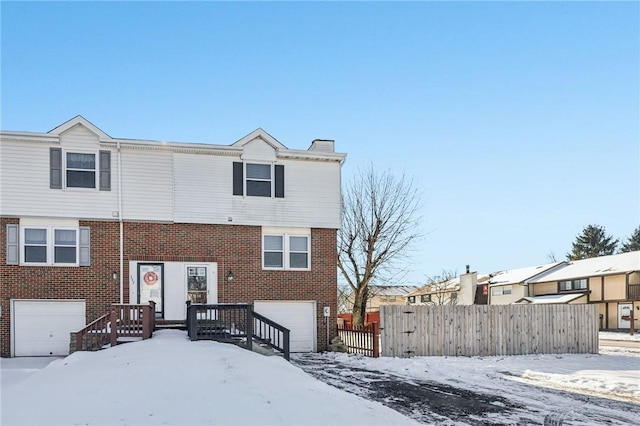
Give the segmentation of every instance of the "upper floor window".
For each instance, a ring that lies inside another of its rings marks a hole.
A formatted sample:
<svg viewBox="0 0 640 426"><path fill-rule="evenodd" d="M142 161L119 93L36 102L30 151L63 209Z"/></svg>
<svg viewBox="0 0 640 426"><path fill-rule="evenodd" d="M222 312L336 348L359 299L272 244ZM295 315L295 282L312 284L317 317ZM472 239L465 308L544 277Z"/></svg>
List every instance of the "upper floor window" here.
<svg viewBox="0 0 640 426"><path fill-rule="evenodd" d="M423 294L422 296L421 294L420 300L422 303L426 303L431 302L431 294Z"/></svg>
<svg viewBox="0 0 640 426"><path fill-rule="evenodd" d="M239 195L284 198L284 166L264 163L251 163L233 162L233 195Z"/></svg>
<svg viewBox="0 0 640 426"><path fill-rule="evenodd" d="M308 270L310 267L310 257L309 236L290 235L286 234L278 235L271 235L263 235L263 268L268 269L295 269Z"/></svg>
<svg viewBox="0 0 640 426"><path fill-rule="evenodd" d="M16 224L7 224L7 230L6 263L12 265L36 265L46 266L50 265L63 266L90 266L90 228L81 226L55 225L33 225L27 224L23 226Z"/></svg>
<svg viewBox="0 0 640 426"><path fill-rule="evenodd" d="M408 296L408 303L415 303L415 296Z"/></svg>
<svg viewBox="0 0 640 426"><path fill-rule="evenodd" d="M91 188L95 188L96 180L96 169L95 154L76 153L68 152L66 155L66 187Z"/></svg>
<svg viewBox="0 0 640 426"><path fill-rule="evenodd" d="M587 278L571 280L559 281L559 291L564 291L583 290L587 289Z"/></svg>
<svg viewBox="0 0 640 426"><path fill-rule="evenodd" d="M97 188L102 191L111 191L111 155L110 151L101 151L94 153L66 152L63 159L63 152L61 148L50 148L50 188L54 189L71 188L88 188L93 189Z"/></svg>

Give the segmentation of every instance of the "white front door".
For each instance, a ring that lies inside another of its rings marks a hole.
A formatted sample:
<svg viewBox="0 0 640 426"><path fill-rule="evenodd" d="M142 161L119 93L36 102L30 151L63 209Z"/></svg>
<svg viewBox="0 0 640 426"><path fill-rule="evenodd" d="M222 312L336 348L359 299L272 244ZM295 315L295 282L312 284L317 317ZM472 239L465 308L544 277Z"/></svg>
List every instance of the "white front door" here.
<svg viewBox="0 0 640 426"><path fill-rule="evenodd" d="M622 303L618 305L618 328L625 329L630 329L630 317L631 313L632 305L631 303Z"/></svg>

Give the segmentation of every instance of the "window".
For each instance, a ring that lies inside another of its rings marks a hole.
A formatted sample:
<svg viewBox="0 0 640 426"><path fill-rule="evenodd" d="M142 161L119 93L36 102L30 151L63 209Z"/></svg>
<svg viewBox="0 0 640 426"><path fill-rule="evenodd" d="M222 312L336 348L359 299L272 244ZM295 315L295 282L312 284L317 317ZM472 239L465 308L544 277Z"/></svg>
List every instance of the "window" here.
<svg viewBox="0 0 640 426"><path fill-rule="evenodd" d="M415 303L415 296L409 296L408 298L408 302L411 303Z"/></svg>
<svg viewBox="0 0 640 426"><path fill-rule="evenodd" d="M494 287L493 289L492 287L491 295L494 296L499 296L503 294L503 288L501 287Z"/></svg>
<svg viewBox="0 0 640 426"><path fill-rule="evenodd" d="M12 255L7 257L7 264L43 265L80 266L90 266L90 231L88 227L73 228L60 226L22 226L20 230L20 236L7 242L7 251L13 253L20 253L19 257ZM7 225L9 234L18 235L18 225Z"/></svg>
<svg viewBox="0 0 640 426"><path fill-rule="evenodd" d="M268 269L272 268L277 269L293 269L308 270L310 267L310 250L309 246L310 236L292 235L284 234L282 235L263 235L263 268Z"/></svg>
<svg viewBox="0 0 640 426"><path fill-rule="evenodd" d="M392 295L388 296L388 301L390 302L394 302L396 301L396 297L395 295Z"/></svg>
<svg viewBox="0 0 640 426"><path fill-rule="evenodd" d="M66 154L66 187L87 188L95 188L96 184L96 169L95 154L75 153L70 152Z"/></svg>
<svg viewBox="0 0 640 426"><path fill-rule="evenodd" d="M66 152L64 156L62 148L50 148L50 189L75 188L88 188L93 189L97 188L101 191L111 191L111 151L102 151L91 153ZM63 157L65 160L63 165ZM99 180L99 187L97 184Z"/></svg>
<svg viewBox="0 0 640 426"><path fill-rule="evenodd" d="M233 195L241 195L263 197L269 197L284 198L284 166L277 164L275 165L263 163L251 163L233 162Z"/></svg>
<svg viewBox="0 0 640 426"><path fill-rule="evenodd" d="M512 292L512 287L510 286L505 286L504 288L503 286L503 290L502 294L505 295L510 295Z"/></svg>
<svg viewBox="0 0 640 426"><path fill-rule="evenodd" d="M33 228L27 228L24 232L24 263L47 263L47 229Z"/></svg>
<svg viewBox="0 0 640 426"><path fill-rule="evenodd" d="M420 296L420 298L421 302L426 303L431 302L431 295L429 294L424 294Z"/></svg>
<svg viewBox="0 0 640 426"><path fill-rule="evenodd" d="M559 282L559 291L564 291L583 290L587 289L588 284L586 278L582 278L584 279L568 280Z"/></svg>

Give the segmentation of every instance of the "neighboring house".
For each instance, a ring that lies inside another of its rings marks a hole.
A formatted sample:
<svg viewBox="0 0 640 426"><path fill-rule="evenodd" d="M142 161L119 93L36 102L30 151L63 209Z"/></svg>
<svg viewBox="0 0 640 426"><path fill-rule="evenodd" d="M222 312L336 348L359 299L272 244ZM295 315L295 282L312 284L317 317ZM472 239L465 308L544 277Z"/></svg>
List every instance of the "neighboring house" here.
<svg viewBox="0 0 640 426"><path fill-rule="evenodd" d="M385 286L381 285L369 285L369 296L366 307L366 312L378 312L381 305L406 305L405 296L418 288L416 286L402 285L389 285ZM345 305L347 313L351 313L353 309L354 300L352 295L347 297Z"/></svg>
<svg viewBox="0 0 640 426"><path fill-rule="evenodd" d="M430 283L406 295L406 302L411 305L471 305L475 303L476 299L476 292L483 287L478 283L479 279L476 272L469 272L467 267L467 272L455 278L440 282Z"/></svg>
<svg viewBox="0 0 640 426"><path fill-rule="evenodd" d="M640 319L640 251L573 261L563 264L558 268L549 271L527 281L529 288L529 296L523 298L519 303L597 303L601 320L600 327L604 329L630 329L630 310L634 310L635 318Z"/></svg>
<svg viewBox="0 0 640 426"><path fill-rule="evenodd" d="M291 351L322 351L336 330L324 326L323 307L329 307L331 324L336 319L336 236L340 223L341 197L341 167L346 155L334 152L334 141L314 140L308 150L289 149L260 128L231 145L179 143L113 138L79 115L46 133L2 131L0 135L0 217L1 221L0 268L0 352L1 356L60 355L68 352L69 334L104 314L112 303L156 303L156 317L166 320L185 320L187 300L198 303L252 303L257 311L291 329Z"/></svg>
<svg viewBox="0 0 640 426"><path fill-rule="evenodd" d="M527 281L542 274L562 267L566 263L562 262L556 262L554 263L531 267L500 271L489 275L489 304L493 305L510 304L514 303L529 295Z"/></svg>

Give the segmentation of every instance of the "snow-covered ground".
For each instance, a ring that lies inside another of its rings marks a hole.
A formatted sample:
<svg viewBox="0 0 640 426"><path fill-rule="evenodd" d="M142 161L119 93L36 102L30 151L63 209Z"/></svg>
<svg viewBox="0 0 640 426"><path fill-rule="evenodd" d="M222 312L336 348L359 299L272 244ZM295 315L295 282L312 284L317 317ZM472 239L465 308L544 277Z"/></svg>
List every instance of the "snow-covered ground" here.
<svg viewBox="0 0 640 426"><path fill-rule="evenodd" d="M150 340L122 345L100 352L79 352L53 362L41 370L43 359L2 359L1 424L58 425L149 425L153 424L182 425L387 425L418 424L413 420L376 402L364 399L321 382L279 357L266 357L230 345L212 342L190 342L182 331L159 331ZM540 355L501 357L450 357L382 358L374 359L335 353L313 354L320 364L341 364L347 369L385 372L407 383L420 380L431 381L498 396L503 400L524 408L510 418L508 412L489 424L543 424L546 413L560 413L565 425L598 424L605 418L609 424L633 424L640 414L640 351L627 348L603 348L600 355ZM458 425L475 423L455 421L433 423ZM413 417L425 424L424 417Z"/></svg>
<svg viewBox="0 0 640 426"><path fill-rule="evenodd" d="M416 424L414 421L381 404L364 400L316 380L280 357L267 357L227 344L212 342L190 342L184 333L177 331L159 331L149 340L126 344L98 352L77 352L63 359L54 361L45 368L21 380L2 386L1 425L335 425L387 425Z"/></svg>

